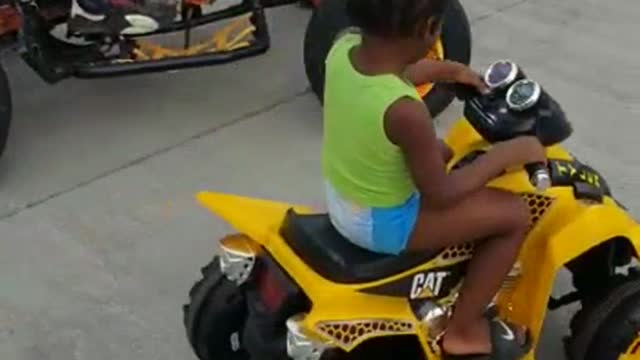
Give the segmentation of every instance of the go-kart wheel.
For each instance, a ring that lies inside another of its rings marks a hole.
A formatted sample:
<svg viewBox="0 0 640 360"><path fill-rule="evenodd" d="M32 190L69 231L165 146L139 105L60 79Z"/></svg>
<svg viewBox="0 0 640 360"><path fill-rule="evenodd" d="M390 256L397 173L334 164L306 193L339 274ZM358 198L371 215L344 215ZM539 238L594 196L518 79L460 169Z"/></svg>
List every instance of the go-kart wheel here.
<svg viewBox="0 0 640 360"><path fill-rule="evenodd" d="M304 44L304 61L306 74L314 93L322 102L324 87L325 60L337 34L350 27L352 23L346 14L345 4L347 0L322 0L314 11L306 30ZM436 50L424 56L448 59L466 64L470 64L471 54L471 34L469 21L464 9L458 0L452 0L445 14L441 38ZM453 100L455 96L446 86L437 84L434 86L420 87L421 93L433 117L441 113Z"/></svg>
<svg viewBox="0 0 640 360"><path fill-rule="evenodd" d="M189 341L198 358L202 360L248 360L249 356L243 348L241 341L247 315L245 298L241 289L232 282L226 279L220 270L219 257L216 256L209 264L202 269L203 278L194 284L189 293L189 304L184 305L184 323Z"/></svg>
<svg viewBox="0 0 640 360"><path fill-rule="evenodd" d="M602 299L584 307L576 315L572 321L572 335L567 341L567 352L571 360L632 360L640 359L640 280L637 276L633 279L620 277L614 286L606 294Z"/></svg>
<svg viewBox="0 0 640 360"><path fill-rule="evenodd" d="M4 68L0 64L0 156L2 155L5 149L9 134L12 117L12 101L9 82Z"/></svg>

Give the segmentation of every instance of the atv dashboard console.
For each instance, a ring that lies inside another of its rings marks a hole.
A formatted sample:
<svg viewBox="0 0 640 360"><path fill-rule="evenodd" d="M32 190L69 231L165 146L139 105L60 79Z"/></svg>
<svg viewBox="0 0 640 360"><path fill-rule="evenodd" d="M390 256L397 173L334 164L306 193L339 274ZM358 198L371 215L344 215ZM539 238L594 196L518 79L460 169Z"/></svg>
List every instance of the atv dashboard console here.
<svg viewBox="0 0 640 360"><path fill-rule="evenodd" d="M496 62L489 67L484 76L484 80L490 90L487 94L481 94L465 86L457 86L456 91L458 98L465 101L464 114L468 121L484 139L492 143L511 139L518 136L527 135L537 136L543 145L548 146L562 142L572 134L572 128L559 104L536 82L526 77L523 71L513 62L506 60Z"/></svg>

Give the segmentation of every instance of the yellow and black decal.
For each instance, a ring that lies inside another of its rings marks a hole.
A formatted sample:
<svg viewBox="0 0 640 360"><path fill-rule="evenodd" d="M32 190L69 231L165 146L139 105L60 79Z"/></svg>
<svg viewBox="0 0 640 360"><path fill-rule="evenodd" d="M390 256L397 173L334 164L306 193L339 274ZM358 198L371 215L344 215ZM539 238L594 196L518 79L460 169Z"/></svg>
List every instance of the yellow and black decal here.
<svg viewBox="0 0 640 360"><path fill-rule="evenodd" d="M578 161L552 160L549 163L550 173L553 186L569 186L573 187L576 198L581 199L587 199L600 202L603 196L611 196L611 192L607 183L603 176L593 168Z"/></svg>
<svg viewBox="0 0 640 360"><path fill-rule="evenodd" d="M380 285L360 290L366 293L389 296L400 297L405 297L411 299L427 299L429 298L438 299L446 297L462 281L466 268L467 262L462 262L452 266L435 268L426 270L413 272L393 281Z"/></svg>

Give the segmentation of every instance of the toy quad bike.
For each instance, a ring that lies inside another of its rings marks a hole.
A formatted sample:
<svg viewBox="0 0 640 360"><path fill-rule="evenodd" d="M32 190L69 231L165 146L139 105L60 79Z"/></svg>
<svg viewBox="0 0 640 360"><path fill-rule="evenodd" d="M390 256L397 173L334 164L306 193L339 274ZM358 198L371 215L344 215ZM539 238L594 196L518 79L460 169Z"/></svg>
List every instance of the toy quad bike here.
<svg viewBox="0 0 640 360"><path fill-rule="evenodd" d="M314 214L308 209L283 203L203 191L197 197L201 204L233 226L239 233L220 239L221 254L202 270L203 278L190 290L190 304L185 306L184 319L189 340L201 360L261 359L392 359L440 359L439 339L444 331L473 250L473 245L457 246L432 253L412 253L390 256L368 252L352 244L337 233L326 214ZM640 358L640 275L634 262L640 251L640 226L613 197L604 177L558 145L572 133L572 129L556 101L534 81L528 78L511 61L499 61L486 70L485 80L492 90L488 95L466 97L463 117L453 127L445 138L455 154L448 167L454 172L482 156L493 143L524 135L536 135L547 148L548 164L511 169L492 181L488 186L520 194L530 209L531 227L517 263L509 275L489 311L528 328L532 337L532 349L524 358L533 360L546 311L578 301L582 306L571 322L570 335L565 341L568 357L573 360L627 360ZM550 297L554 278L563 267L572 273L575 291L558 299Z"/></svg>

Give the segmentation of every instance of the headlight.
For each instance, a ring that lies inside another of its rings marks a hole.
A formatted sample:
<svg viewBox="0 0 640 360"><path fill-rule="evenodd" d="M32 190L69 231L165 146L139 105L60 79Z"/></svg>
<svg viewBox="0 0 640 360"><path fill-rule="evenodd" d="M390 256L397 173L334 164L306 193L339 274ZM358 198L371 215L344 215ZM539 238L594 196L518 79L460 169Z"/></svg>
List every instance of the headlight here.
<svg viewBox="0 0 640 360"><path fill-rule="evenodd" d="M507 103L510 109L517 111L522 111L532 108L538 101L541 94L541 87L537 82L527 79L516 81L509 89L506 96Z"/></svg>
<svg viewBox="0 0 640 360"><path fill-rule="evenodd" d="M485 73L484 78L486 85L492 89L498 89L505 88L513 83L516 79L518 75L519 69L517 65L513 62L509 60L503 60L492 63Z"/></svg>

